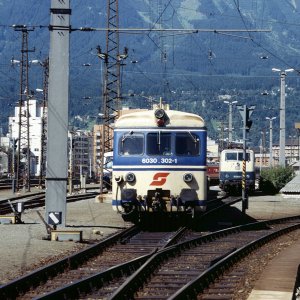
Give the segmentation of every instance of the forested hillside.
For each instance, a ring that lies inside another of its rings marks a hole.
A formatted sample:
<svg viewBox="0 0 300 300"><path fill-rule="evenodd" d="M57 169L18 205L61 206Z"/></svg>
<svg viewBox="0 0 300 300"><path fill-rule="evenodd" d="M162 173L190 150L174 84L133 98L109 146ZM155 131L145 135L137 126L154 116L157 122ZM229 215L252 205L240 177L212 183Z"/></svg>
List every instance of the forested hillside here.
<svg viewBox="0 0 300 300"><path fill-rule="evenodd" d="M195 112L203 116L207 121L209 135L216 138L219 134L217 128L228 120L228 105L223 103L221 95L228 95L239 104L256 105L251 136L254 144L258 144L261 136L260 132L269 127L264 117L278 117L274 122L274 142L278 142L279 92L279 74L271 71L273 67L284 69L293 68L298 70L300 49L299 12L300 0L230 0L226 1L218 0L119 0L119 28L150 29L134 34L120 32L120 53L125 46L130 50L122 68L122 98L124 104L134 107L145 107L149 104L145 97L159 98L160 96L174 108ZM21 34L12 28L12 24L25 24L35 29L29 33L29 49L36 51L30 53L30 60L38 59L43 60L48 56L49 43L50 1L18 0L0 0L1 29L0 34L0 97L3 110L0 117L4 127L8 114L12 114L12 108L18 100L19 88L19 66L10 64L11 58L20 59ZM76 115L94 117L101 109L103 62L95 55L98 44L105 52L105 30L91 32L73 31L71 35L71 61L70 70L71 82L70 113L71 121ZM81 27L106 28L106 1L84 0L72 0L71 4L72 12L71 21L73 29ZM300 121L298 116L299 102L299 76L297 71L287 75L287 135L295 136L294 122ZM42 86L42 67L30 65L30 89L34 90ZM234 117L236 137L240 138L241 117L235 108ZM84 127L86 123L77 121L73 124ZM191 30L179 33L178 29ZM158 31L154 29L166 29L169 31Z"/></svg>

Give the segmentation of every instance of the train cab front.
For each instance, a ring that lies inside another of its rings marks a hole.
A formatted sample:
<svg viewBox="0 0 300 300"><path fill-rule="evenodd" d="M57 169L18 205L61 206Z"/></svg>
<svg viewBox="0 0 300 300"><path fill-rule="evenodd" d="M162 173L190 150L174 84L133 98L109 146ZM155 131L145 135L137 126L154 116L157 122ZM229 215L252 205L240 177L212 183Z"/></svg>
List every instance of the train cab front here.
<svg viewBox="0 0 300 300"><path fill-rule="evenodd" d="M197 116L175 111L166 111L159 109L155 111L143 112L139 114L132 114L119 120L114 131L114 154L113 177L113 208L122 214L123 219L130 221L156 215L179 216L183 214L194 216L196 212L204 211L206 207L207 191L206 168L206 130L203 126L203 120Z"/></svg>
<svg viewBox="0 0 300 300"><path fill-rule="evenodd" d="M182 174L182 171L172 172L159 172L136 171L134 172L128 172L122 175L115 175L114 180L118 183L115 205L116 209L121 213L124 220L129 221L138 222L138 220L161 215L178 218L184 215L194 218L196 214L206 211L206 200L200 200L199 193L199 187L195 178L197 175L193 175L191 172Z"/></svg>

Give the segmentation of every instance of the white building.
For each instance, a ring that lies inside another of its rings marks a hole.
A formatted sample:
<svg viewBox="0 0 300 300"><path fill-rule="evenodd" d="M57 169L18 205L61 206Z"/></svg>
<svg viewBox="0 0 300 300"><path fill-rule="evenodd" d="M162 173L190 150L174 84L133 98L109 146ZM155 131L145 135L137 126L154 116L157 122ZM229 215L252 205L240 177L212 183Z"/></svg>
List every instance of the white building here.
<svg viewBox="0 0 300 300"><path fill-rule="evenodd" d="M34 99L30 99L28 104L29 108L29 142L31 161L31 175L35 176L39 176L40 174L41 152L42 144L41 135L42 137L42 127L43 107L41 103ZM11 139L19 139L19 108L18 105L15 109L15 114L13 117L9 117L9 134ZM24 101L24 105L21 110L21 124L26 124L27 116L27 101ZM27 148L26 139L27 131L27 127L24 125L22 125L22 134L21 152L23 148ZM18 148L20 143L17 143Z"/></svg>

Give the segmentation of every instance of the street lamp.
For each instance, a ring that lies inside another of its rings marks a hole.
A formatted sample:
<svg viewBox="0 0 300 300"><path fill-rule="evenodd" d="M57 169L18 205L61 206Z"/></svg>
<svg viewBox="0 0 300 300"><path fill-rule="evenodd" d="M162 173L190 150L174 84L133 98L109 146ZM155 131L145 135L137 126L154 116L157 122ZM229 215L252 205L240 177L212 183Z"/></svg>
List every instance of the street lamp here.
<svg viewBox="0 0 300 300"><path fill-rule="evenodd" d="M232 141L232 129L233 131L232 124L232 106L238 102L239 101L225 101L223 102L229 105L229 117L228 134L228 144L231 145Z"/></svg>
<svg viewBox="0 0 300 300"><path fill-rule="evenodd" d="M273 133L272 135L273 127L273 120L277 118L275 117L266 117L267 121L268 119L269 121L270 134L269 139L270 137L269 146L270 155L269 160L269 167L271 168L273 165L273 153L272 149L273 145Z"/></svg>
<svg viewBox="0 0 300 300"><path fill-rule="evenodd" d="M294 69L289 69L283 70L275 68L271 68L273 72L279 72L280 74L280 83L281 81L280 90L280 138L279 145L280 143L279 154L279 165L285 167L286 162L285 161L285 78L287 74L285 73L294 71Z"/></svg>

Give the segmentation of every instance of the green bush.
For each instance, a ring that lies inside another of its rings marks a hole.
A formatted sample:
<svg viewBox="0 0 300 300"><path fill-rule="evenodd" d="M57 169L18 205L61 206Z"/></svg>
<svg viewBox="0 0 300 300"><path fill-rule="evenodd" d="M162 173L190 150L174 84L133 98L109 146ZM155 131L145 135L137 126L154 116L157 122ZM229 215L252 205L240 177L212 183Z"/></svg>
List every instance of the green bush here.
<svg viewBox="0 0 300 300"><path fill-rule="evenodd" d="M294 171L293 171L292 167L284 167L278 166L273 168L262 170L260 176L260 190L265 193L270 194L275 194L279 192L281 188L283 188L288 182L292 180L295 175Z"/></svg>

